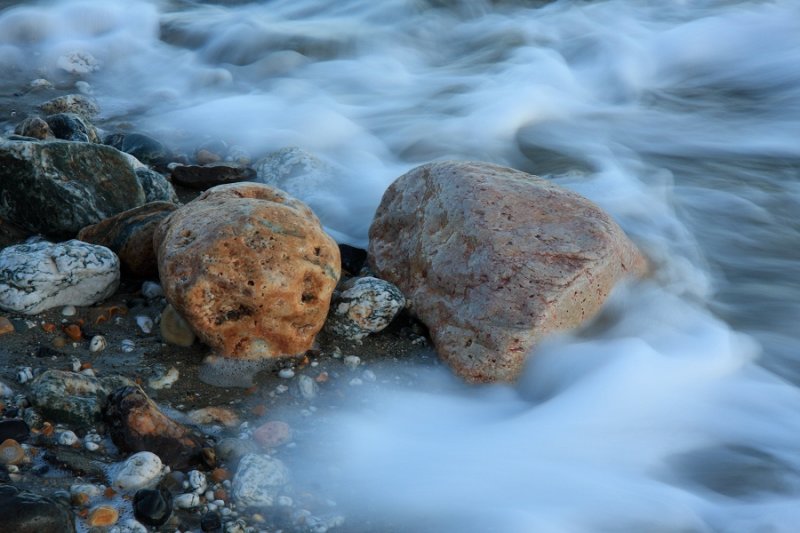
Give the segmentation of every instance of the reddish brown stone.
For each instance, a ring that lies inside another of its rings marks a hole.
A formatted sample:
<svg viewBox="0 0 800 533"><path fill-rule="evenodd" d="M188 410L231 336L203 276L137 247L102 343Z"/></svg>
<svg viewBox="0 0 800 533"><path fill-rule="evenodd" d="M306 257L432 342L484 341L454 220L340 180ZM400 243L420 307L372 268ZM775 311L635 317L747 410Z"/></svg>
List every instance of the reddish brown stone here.
<svg viewBox="0 0 800 533"><path fill-rule="evenodd" d="M169 216L161 223L154 236L161 282L168 300L203 341L223 356L239 359L258 359L301 354L310 348L326 317L332 292L340 274L339 250L334 241L323 231L317 218L306 205L274 188L259 184L249 183L219 186L207 191Z"/></svg>
<svg viewBox="0 0 800 533"><path fill-rule="evenodd" d="M253 433L253 437L256 442L263 447L268 448L276 448L291 441L292 437L292 431L290 426L286 422L280 421L268 421L256 429Z"/></svg>
<svg viewBox="0 0 800 533"><path fill-rule="evenodd" d="M153 234L157 225L172 212L178 208L174 203L158 201L146 204L124 212L82 229L77 236L79 240L108 247L119 256L121 267L124 273L138 277L147 278L153 278L157 276L156 256L153 247Z"/></svg>
<svg viewBox="0 0 800 533"><path fill-rule="evenodd" d="M175 469L181 469L202 463L203 438L190 429L164 415L157 406L139 387L127 386L116 390L109 397L104 416L114 444L122 450L129 452L149 451L158 455L162 462Z"/></svg>
<svg viewBox="0 0 800 533"><path fill-rule="evenodd" d="M509 381L517 378L530 351L547 334L576 327L596 314L616 282L626 276L643 274L647 268L645 259L616 223L591 201L537 177L522 172L485 163L459 162L437 162L416 168L394 182L385 193L370 230L369 259L376 274L398 286L409 301L409 308L427 325L439 355L463 378L476 382Z"/></svg>
<svg viewBox="0 0 800 533"><path fill-rule="evenodd" d="M10 320L6 317L0 316L0 335L11 334L9 333L14 333L15 329L13 325Z"/></svg>

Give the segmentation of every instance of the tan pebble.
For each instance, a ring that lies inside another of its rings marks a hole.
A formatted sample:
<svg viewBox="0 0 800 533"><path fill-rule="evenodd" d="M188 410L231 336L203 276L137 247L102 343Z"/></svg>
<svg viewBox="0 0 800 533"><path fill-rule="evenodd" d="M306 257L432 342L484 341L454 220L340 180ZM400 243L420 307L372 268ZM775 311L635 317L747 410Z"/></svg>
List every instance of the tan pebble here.
<svg viewBox="0 0 800 533"><path fill-rule="evenodd" d="M118 511L112 507L104 505L102 505L92 509L89 514L88 521L89 525L93 527L101 527L110 526L116 523L119 517Z"/></svg>
<svg viewBox="0 0 800 533"><path fill-rule="evenodd" d="M197 424L205 424L220 423L226 427L237 427L240 423L239 417L234 412L227 408L223 407L207 407L190 411L188 415L193 422Z"/></svg>
<svg viewBox="0 0 800 533"><path fill-rule="evenodd" d="M52 343L53 347L58 348L63 348L67 345L67 341L68 342L66 338L62 336L58 336L53 339Z"/></svg>
<svg viewBox="0 0 800 533"><path fill-rule="evenodd" d="M108 499L110 499L116 496L117 492L111 487L107 487L104 492L104 497Z"/></svg>
<svg viewBox="0 0 800 533"><path fill-rule="evenodd" d="M0 463L7 465L17 465L23 462L25 458L25 452L21 445L15 439L6 439L0 446Z"/></svg>
<svg viewBox="0 0 800 533"><path fill-rule="evenodd" d="M227 492L223 489L218 489L214 491L214 498L217 500L221 500L226 501L228 500L228 496Z"/></svg>
<svg viewBox="0 0 800 533"><path fill-rule="evenodd" d="M0 335L3 335L15 332L13 325L9 319L5 317L0 317Z"/></svg>
<svg viewBox="0 0 800 533"><path fill-rule="evenodd" d="M78 341L82 339L82 333L80 327L76 324L69 324L62 327L62 329L69 338L74 341Z"/></svg>
<svg viewBox="0 0 800 533"><path fill-rule="evenodd" d="M208 150L204 149L199 149L196 154L196 158L197 162L201 165L205 165L211 163L217 162L221 160L221 157L217 154Z"/></svg>
<svg viewBox="0 0 800 533"><path fill-rule="evenodd" d="M195 335L185 320L171 305L167 305L161 314L160 329L163 340L169 344L185 347L189 347L194 343Z"/></svg>
<svg viewBox="0 0 800 533"><path fill-rule="evenodd" d="M257 428L253 433L253 437L256 442L263 447L268 448L274 448L291 441L292 435L291 427L286 422L280 421L269 421Z"/></svg>

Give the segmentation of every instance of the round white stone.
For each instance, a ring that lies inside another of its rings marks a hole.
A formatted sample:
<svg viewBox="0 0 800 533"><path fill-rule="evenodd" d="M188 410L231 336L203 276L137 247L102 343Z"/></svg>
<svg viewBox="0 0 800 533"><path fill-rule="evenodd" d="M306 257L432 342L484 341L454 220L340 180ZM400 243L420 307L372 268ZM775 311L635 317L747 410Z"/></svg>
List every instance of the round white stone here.
<svg viewBox="0 0 800 533"><path fill-rule="evenodd" d="M160 479L164 473L164 467L159 457L151 452L143 451L135 454L128 458L114 477L112 485L116 490L124 492L134 492L142 488L148 488L155 485Z"/></svg>
<svg viewBox="0 0 800 533"><path fill-rule="evenodd" d="M272 506L274 501L278 497L281 490L289 481L289 469L279 460L265 455L247 454L241 460L233 481L233 496L235 502L243 507L263 507Z"/></svg>

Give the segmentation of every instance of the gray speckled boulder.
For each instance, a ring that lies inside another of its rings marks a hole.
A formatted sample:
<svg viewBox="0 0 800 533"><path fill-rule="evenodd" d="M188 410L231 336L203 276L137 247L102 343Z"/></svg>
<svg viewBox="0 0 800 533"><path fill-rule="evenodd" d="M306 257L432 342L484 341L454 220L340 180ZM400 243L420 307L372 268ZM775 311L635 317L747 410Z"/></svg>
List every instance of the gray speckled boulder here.
<svg viewBox="0 0 800 533"><path fill-rule="evenodd" d="M248 454L241 459L233 481L233 496L236 503L242 507L267 507L272 506L275 499L280 495L281 491L289 482L289 471L282 461L266 455Z"/></svg>
<svg viewBox="0 0 800 533"><path fill-rule="evenodd" d="M74 240L56 244L45 241L10 246L0 251L0 308L21 313L36 314L48 309L67 305L84 306L99 302L113 294L119 284L120 266L118 257L108 248Z"/></svg>
<svg viewBox="0 0 800 533"><path fill-rule="evenodd" d="M129 379L119 376L111 376L103 378L98 378L78 373L56 370L48 370L41 375L32 383L29 397L33 405L38 408L43 415L53 422L74 424L81 427L92 426L102 419L102 413L107 403L110 392L119 387L133 384Z"/></svg>
<svg viewBox="0 0 800 533"><path fill-rule="evenodd" d="M58 141L41 142L19 141L0 142L0 216L27 230L57 237L72 237L83 227L145 203L145 194L128 157L111 147L90 143Z"/></svg>
<svg viewBox="0 0 800 533"><path fill-rule="evenodd" d="M384 280L372 277L362 277L349 280L343 286L343 291L335 294L326 326L335 333L348 339L359 340L364 338L370 334L382 331L405 306L405 299L401 291L394 285Z"/></svg>
<svg viewBox="0 0 800 533"><path fill-rule="evenodd" d="M135 173L144 191L147 203L163 201L178 204L179 200L177 195L172 185L165 176L144 166L135 169Z"/></svg>
<svg viewBox="0 0 800 533"><path fill-rule="evenodd" d="M398 286L409 302L409 307L428 327L438 353L461 377L474 382L511 381L518 377L531 350L545 335L579 326L598 312L615 284L624 277L645 274L647 261L611 217L587 199L543 179L515 170L481 162L446 161L422 165L399 178L386 190L370 230L369 257L374 273Z"/></svg>

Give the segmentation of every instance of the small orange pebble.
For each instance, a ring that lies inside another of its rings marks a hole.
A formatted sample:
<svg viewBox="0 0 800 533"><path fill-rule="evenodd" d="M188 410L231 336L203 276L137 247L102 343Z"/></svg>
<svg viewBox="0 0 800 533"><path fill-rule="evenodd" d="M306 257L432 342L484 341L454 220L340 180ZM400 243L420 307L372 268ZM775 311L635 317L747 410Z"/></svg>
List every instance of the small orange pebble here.
<svg viewBox="0 0 800 533"><path fill-rule="evenodd" d="M74 341L78 341L82 339L82 333L80 327L76 324L72 323L66 325L61 328L67 336Z"/></svg>
<svg viewBox="0 0 800 533"><path fill-rule="evenodd" d="M85 320L82 318L78 318L74 323L81 327L85 325Z"/></svg>
<svg viewBox="0 0 800 533"><path fill-rule="evenodd" d="M218 500L228 501L228 496L227 492L223 489L218 489L214 491L214 498Z"/></svg>
<svg viewBox="0 0 800 533"><path fill-rule="evenodd" d="M327 381L329 377L327 372L324 371L322 372L316 376L315 381L319 383L323 383Z"/></svg>
<svg viewBox="0 0 800 533"><path fill-rule="evenodd" d="M113 488L109 487L107 487L104 492L104 497L108 499L110 499L114 497L117 493Z"/></svg>
<svg viewBox="0 0 800 533"><path fill-rule="evenodd" d="M56 325L53 323L48 323L50 322L42 324L42 329L47 333L52 333L56 331Z"/></svg>
<svg viewBox="0 0 800 533"><path fill-rule="evenodd" d="M87 518L89 513L89 509L87 508L82 508L78 513L78 515L82 518Z"/></svg>
<svg viewBox="0 0 800 533"><path fill-rule="evenodd" d="M258 392L258 386L254 385L245 390L245 393L249 395L256 394L254 393Z"/></svg>
<svg viewBox="0 0 800 533"><path fill-rule="evenodd" d="M16 330L13 325L9 319L5 317L0 317L0 335L12 333Z"/></svg>
<svg viewBox="0 0 800 533"><path fill-rule="evenodd" d="M108 321L108 317L103 314L99 314L95 319L93 324L98 325Z"/></svg>
<svg viewBox="0 0 800 533"><path fill-rule="evenodd" d="M54 428L51 423L47 422L45 422L42 427L41 432L41 434L48 437L53 435L54 431Z"/></svg>
<svg viewBox="0 0 800 533"><path fill-rule="evenodd" d="M89 525L93 527L107 527L116 523L119 518L119 512L115 509L106 505L102 505L91 509L88 521Z"/></svg>
<svg viewBox="0 0 800 533"><path fill-rule="evenodd" d="M85 361L81 363L81 370L92 368L92 363L87 361Z"/></svg>
<svg viewBox="0 0 800 533"><path fill-rule="evenodd" d="M212 480L217 483L231 478L231 475L229 471L223 468L215 468L210 475Z"/></svg>
<svg viewBox="0 0 800 533"><path fill-rule="evenodd" d="M254 415L258 417L262 416L266 413L267 407L263 404L258 404L253 406L250 410L250 412Z"/></svg>

